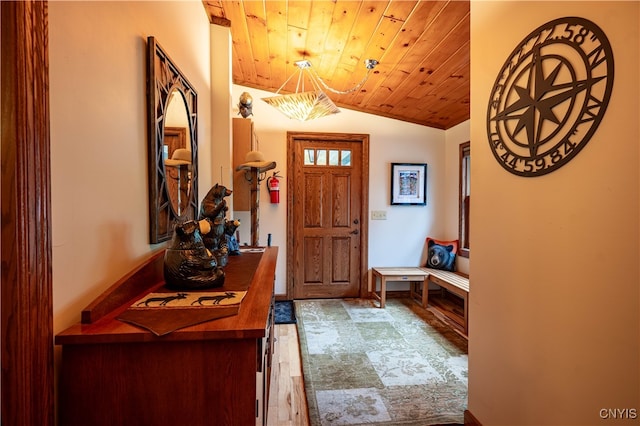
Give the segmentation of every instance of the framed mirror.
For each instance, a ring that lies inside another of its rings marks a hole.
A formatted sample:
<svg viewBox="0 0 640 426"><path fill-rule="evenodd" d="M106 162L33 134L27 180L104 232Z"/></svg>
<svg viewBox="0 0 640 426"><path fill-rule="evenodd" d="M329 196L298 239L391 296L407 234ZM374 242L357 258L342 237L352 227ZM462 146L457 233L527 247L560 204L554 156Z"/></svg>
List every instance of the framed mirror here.
<svg viewBox="0 0 640 426"><path fill-rule="evenodd" d="M198 147L197 134L197 93L182 73L154 38L148 36L147 51L148 146L149 158L149 192L150 238L151 243L159 243L170 239L173 232L173 225L178 221L197 218L198 197L197 193L198 163L197 151Z"/></svg>

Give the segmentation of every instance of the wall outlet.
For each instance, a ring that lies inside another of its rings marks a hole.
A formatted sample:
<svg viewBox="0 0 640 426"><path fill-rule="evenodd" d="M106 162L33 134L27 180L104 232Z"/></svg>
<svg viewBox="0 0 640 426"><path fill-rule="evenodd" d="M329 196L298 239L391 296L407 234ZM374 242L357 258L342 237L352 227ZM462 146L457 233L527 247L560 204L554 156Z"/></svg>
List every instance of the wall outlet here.
<svg viewBox="0 0 640 426"><path fill-rule="evenodd" d="M382 211L378 210L380 211L371 211L371 219L374 220L386 220L387 218L387 213L386 211Z"/></svg>

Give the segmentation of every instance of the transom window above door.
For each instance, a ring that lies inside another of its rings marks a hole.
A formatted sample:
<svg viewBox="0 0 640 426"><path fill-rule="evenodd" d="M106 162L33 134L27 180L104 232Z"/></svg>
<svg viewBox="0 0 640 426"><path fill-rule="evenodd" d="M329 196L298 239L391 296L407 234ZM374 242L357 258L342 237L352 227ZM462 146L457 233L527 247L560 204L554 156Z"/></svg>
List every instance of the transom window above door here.
<svg viewBox="0 0 640 426"><path fill-rule="evenodd" d="M351 166L351 150L315 148L317 149L304 149L304 166Z"/></svg>

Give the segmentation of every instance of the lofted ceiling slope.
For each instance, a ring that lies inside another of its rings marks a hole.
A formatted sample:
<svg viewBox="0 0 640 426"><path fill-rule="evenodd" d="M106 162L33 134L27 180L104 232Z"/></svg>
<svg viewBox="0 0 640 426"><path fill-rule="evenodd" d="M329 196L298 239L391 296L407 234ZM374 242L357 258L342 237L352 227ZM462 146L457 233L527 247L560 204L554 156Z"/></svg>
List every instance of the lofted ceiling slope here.
<svg viewBox="0 0 640 426"><path fill-rule="evenodd" d="M422 1L400 0L352 1L202 0L211 23L230 26L232 41L232 70L234 83L275 93L297 69L293 63L304 59L309 60L317 73L329 86L339 91L346 91L362 80L367 71L363 60L370 58L380 61L360 90L345 94L327 93L337 106L441 129L447 129L470 118L470 6L468 0L452 1ZM296 92L297 79L293 78L281 89L280 94Z"/></svg>

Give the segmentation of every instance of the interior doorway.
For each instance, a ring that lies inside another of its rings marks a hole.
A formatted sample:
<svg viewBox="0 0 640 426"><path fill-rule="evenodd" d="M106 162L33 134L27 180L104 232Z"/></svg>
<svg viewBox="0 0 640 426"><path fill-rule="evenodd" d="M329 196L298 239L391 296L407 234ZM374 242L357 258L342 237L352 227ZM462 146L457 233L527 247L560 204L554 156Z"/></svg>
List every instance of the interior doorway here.
<svg viewBox="0 0 640 426"><path fill-rule="evenodd" d="M369 135L364 134L287 132L288 175L287 180L287 296L294 299L364 297L367 291L368 251L368 194L369 172Z"/></svg>

